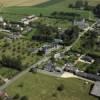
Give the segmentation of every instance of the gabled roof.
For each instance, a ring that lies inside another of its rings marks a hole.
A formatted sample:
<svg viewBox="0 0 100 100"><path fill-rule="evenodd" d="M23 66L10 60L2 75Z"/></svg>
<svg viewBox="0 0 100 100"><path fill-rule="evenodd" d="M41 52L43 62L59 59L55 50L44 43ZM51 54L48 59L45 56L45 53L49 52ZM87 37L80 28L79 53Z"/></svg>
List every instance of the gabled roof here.
<svg viewBox="0 0 100 100"><path fill-rule="evenodd" d="M93 90L92 88L91 94L95 96L100 97L100 81L97 81L94 85Z"/></svg>

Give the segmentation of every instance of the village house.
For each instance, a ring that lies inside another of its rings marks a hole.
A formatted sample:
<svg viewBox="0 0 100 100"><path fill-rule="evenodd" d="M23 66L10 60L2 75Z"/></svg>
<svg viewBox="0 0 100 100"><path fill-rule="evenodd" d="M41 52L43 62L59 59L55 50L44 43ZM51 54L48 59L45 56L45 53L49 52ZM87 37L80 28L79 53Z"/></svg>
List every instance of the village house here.
<svg viewBox="0 0 100 100"><path fill-rule="evenodd" d="M64 56L64 54L62 53L56 53L54 56L55 60L62 59Z"/></svg>
<svg viewBox="0 0 100 100"><path fill-rule="evenodd" d="M4 20L2 16L0 16L0 22L4 22Z"/></svg>
<svg viewBox="0 0 100 100"><path fill-rule="evenodd" d="M63 73L63 71L64 73L63 68L59 67L55 67L55 71L58 72Z"/></svg>
<svg viewBox="0 0 100 100"><path fill-rule="evenodd" d="M55 68L54 64L50 61L44 66L44 70L51 72L55 71Z"/></svg>
<svg viewBox="0 0 100 100"><path fill-rule="evenodd" d="M78 61L89 64L91 64L95 61L92 57L85 55L83 55L79 57Z"/></svg>
<svg viewBox="0 0 100 100"><path fill-rule="evenodd" d="M32 16L28 16L20 20L20 22L24 24L24 25L28 25L32 22L38 19L38 17L34 15L30 15Z"/></svg>
<svg viewBox="0 0 100 100"><path fill-rule="evenodd" d="M79 72L78 68L76 67L71 63L66 63L63 69L65 71L66 71L70 72L75 73Z"/></svg>
<svg viewBox="0 0 100 100"><path fill-rule="evenodd" d="M56 48L56 50L60 48L61 48L61 46L56 44L50 43L52 44L47 44L43 45L40 49L42 51L46 54L48 54L55 50Z"/></svg>
<svg viewBox="0 0 100 100"><path fill-rule="evenodd" d="M62 44L63 42L63 40L61 39L54 39L54 42L58 44Z"/></svg>
<svg viewBox="0 0 100 100"><path fill-rule="evenodd" d="M76 73L77 76L78 74L78 76L86 78L92 80L96 81L100 81L100 76L98 76L94 74L87 73L79 71L79 72Z"/></svg>
<svg viewBox="0 0 100 100"><path fill-rule="evenodd" d="M100 81L99 81L95 82L95 83L91 91L91 95L98 97L100 97Z"/></svg>
<svg viewBox="0 0 100 100"><path fill-rule="evenodd" d="M76 19L78 20L75 19L73 23L74 25L79 27L79 28L83 30L88 27L89 27L89 25L86 21L85 19Z"/></svg>
<svg viewBox="0 0 100 100"><path fill-rule="evenodd" d="M22 37L22 35L14 34L8 34L6 37L10 39L14 40L18 39Z"/></svg>

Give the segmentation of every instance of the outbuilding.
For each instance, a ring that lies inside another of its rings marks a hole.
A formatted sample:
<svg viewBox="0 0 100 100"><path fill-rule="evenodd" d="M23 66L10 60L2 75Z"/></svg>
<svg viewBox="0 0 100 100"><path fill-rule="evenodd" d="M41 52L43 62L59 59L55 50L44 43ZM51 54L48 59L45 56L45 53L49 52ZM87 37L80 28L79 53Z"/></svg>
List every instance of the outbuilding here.
<svg viewBox="0 0 100 100"><path fill-rule="evenodd" d="M94 85L91 92L91 95L98 97L100 97L100 81L97 81Z"/></svg>

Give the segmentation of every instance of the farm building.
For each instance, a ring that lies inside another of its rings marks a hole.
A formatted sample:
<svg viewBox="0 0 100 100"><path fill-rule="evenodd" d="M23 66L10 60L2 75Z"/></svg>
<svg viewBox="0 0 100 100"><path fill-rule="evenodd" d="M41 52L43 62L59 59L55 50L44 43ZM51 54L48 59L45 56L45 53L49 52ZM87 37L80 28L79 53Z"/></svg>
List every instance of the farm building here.
<svg viewBox="0 0 100 100"><path fill-rule="evenodd" d="M73 22L74 25L79 27L79 28L83 30L84 29L90 26L89 25L85 20L86 19L77 19L79 20L74 20L74 24Z"/></svg>
<svg viewBox="0 0 100 100"><path fill-rule="evenodd" d="M79 61L80 61L84 63L92 64L94 61L94 59L92 57L84 55L82 55L81 57L80 55Z"/></svg>
<svg viewBox="0 0 100 100"><path fill-rule="evenodd" d="M0 22L3 22L4 20L2 16L0 16Z"/></svg>
<svg viewBox="0 0 100 100"><path fill-rule="evenodd" d="M66 71L70 72L75 73L79 71L77 67L76 67L71 63L66 63L64 67L64 71Z"/></svg>
<svg viewBox="0 0 100 100"><path fill-rule="evenodd" d="M52 72L56 69L55 68L54 64L49 61L44 67L44 70L51 72Z"/></svg>
<svg viewBox="0 0 100 100"><path fill-rule="evenodd" d="M30 23L31 22L32 22L38 19L39 18L34 15L30 15L32 16L28 16L20 20L20 22L24 24L25 25L29 25Z"/></svg>
<svg viewBox="0 0 100 100"><path fill-rule="evenodd" d="M100 97L100 81L97 81L94 85L92 91L91 90L91 95L93 95L97 97Z"/></svg>

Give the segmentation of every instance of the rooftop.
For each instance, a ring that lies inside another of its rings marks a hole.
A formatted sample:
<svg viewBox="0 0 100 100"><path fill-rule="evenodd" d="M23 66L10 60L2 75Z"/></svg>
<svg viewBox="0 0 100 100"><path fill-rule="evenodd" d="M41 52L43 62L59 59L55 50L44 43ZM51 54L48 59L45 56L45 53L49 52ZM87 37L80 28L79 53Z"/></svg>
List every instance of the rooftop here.
<svg viewBox="0 0 100 100"><path fill-rule="evenodd" d="M92 88L91 94L95 96L100 97L100 81L97 81L94 85L93 90Z"/></svg>

